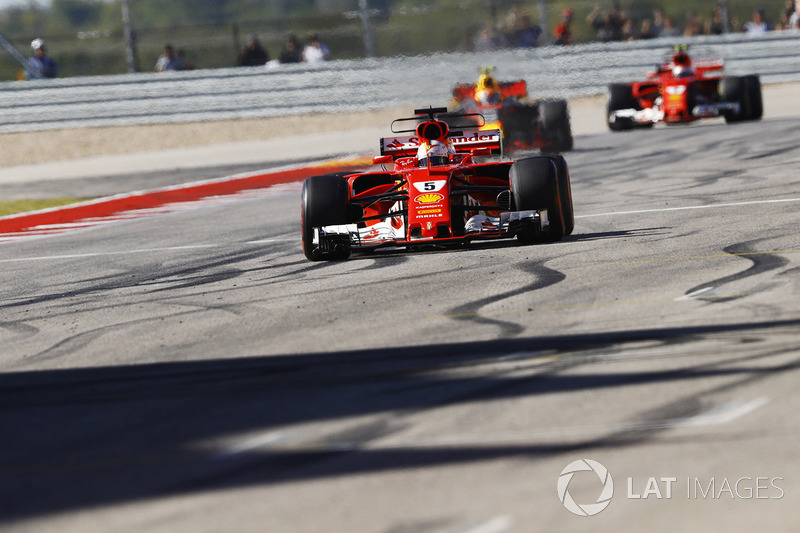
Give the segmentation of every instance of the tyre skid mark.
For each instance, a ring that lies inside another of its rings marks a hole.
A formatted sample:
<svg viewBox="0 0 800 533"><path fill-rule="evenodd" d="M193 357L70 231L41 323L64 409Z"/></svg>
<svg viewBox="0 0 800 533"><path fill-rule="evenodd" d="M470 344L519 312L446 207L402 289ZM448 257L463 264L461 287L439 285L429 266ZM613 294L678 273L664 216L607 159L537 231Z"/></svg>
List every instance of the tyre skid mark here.
<svg viewBox="0 0 800 533"><path fill-rule="evenodd" d="M766 253L757 253L750 250L750 243L741 243L723 248L726 254L743 257L752 262L751 266L743 271L695 286L687 291L681 299L701 300L715 303L726 302L746 296L751 292L724 292L720 290L737 281L782 268L789 264L789 259L776 254L780 252Z"/></svg>
<svg viewBox="0 0 800 533"><path fill-rule="evenodd" d="M541 263L534 263L529 265L524 263L520 268L535 277L534 282L519 288L485 298L469 302L454 308L442 316L458 320L469 320L480 323L496 325L501 328L503 335L508 336L517 335L524 331L524 327L516 323L489 318L487 314L479 310L486 305L496 303L504 299L536 291L558 283L565 279L566 275L561 272L546 267Z"/></svg>

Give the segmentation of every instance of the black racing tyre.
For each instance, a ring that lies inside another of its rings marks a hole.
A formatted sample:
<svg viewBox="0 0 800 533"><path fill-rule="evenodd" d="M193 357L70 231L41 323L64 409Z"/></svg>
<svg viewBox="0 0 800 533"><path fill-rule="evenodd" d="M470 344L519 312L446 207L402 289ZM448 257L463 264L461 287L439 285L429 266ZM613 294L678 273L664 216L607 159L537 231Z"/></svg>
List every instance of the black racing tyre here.
<svg viewBox="0 0 800 533"><path fill-rule="evenodd" d="M762 92L759 75L748 75L743 77L745 83L748 106L748 116L747 120L758 120L762 118L763 114L763 105Z"/></svg>
<svg viewBox="0 0 800 533"><path fill-rule="evenodd" d="M551 158L555 164L557 170L560 199L564 229L564 235L571 235L574 229L574 215L569 172L567 163L565 159L562 155L552 155Z"/></svg>
<svg viewBox="0 0 800 533"><path fill-rule="evenodd" d="M687 83L686 104L687 110L690 115L692 115L694 108L700 103L702 94L700 85L696 83Z"/></svg>
<svg viewBox="0 0 800 533"><path fill-rule="evenodd" d="M721 93L723 101L730 103L737 103L741 106L739 112L731 111L726 111L723 113L726 123L732 123L745 120L746 111L745 98L745 83L742 77L734 76L728 76L722 79L722 83Z"/></svg>
<svg viewBox="0 0 800 533"><path fill-rule="evenodd" d="M324 252L313 245L313 228L330 225L342 225L347 223L347 212L348 200L347 181L340 175L332 174L309 177L303 184L301 199L301 217L303 250L306 257L311 261L345 259L349 256L349 250L340 250L336 252Z"/></svg>
<svg viewBox="0 0 800 533"><path fill-rule="evenodd" d="M737 122L751 120L757 120L761 118L763 114L763 104L760 80L758 76L754 75L746 76L731 76L725 77L722 81L722 99L724 102L739 103L740 109L738 113L730 111L724 113L724 117L727 123Z"/></svg>
<svg viewBox="0 0 800 533"><path fill-rule="evenodd" d="M572 150L573 146L573 140L567 102L564 100L544 100L539 103L540 125L542 138L546 142L542 150L552 152L559 152Z"/></svg>
<svg viewBox="0 0 800 533"><path fill-rule="evenodd" d="M512 150L516 148L529 148L534 144L536 137L536 126L538 122L538 107L534 105L524 105L517 103L513 103L509 105L504 105L499 114L503 136L503 146L505 150Z"/></svg>
<svg viewBox="0 0 800 533"><path fill-rule="evenodd" d="M608 126L611 131L623 131L632 129L636 125L632 120L624 119L619 119L612 122L610 118L614 111L626 109L640 109L638 101L634 98L631 85L622 83L613 83L608 85L608 94L606 119Z"/></svg>
<svg viewBox="0 0 800 533"><path fill-rule="evenodd" d="M531 228L526 228L516 235L521 244L530 244L541 241L554 242L561 240L564 235L564 225L558 183L558 177L556 164L552 158L547 156L522 159L513 163L510 170L511 189L516 210L522 211L548 209L549 227L544 234L539 234Z"/></svg>

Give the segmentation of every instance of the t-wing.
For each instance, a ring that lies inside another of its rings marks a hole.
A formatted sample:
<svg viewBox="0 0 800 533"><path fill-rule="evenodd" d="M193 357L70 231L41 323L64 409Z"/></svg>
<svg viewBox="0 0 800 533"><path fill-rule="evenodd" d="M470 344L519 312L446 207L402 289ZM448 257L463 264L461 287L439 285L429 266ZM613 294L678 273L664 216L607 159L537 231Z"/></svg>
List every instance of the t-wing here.
<svg viewBox="0 0 800 533"><path fill-rule="evenodd" d="M492 154L499 155L502 151L502 140L501 129L467 132L451 132L448 138L457 153L468 154L479 152L483 153L488 149ZM380 155L389 155L396 159L402 157L408 157L415 156L422 140L418 135L398 136L380 138Z"/></svg>

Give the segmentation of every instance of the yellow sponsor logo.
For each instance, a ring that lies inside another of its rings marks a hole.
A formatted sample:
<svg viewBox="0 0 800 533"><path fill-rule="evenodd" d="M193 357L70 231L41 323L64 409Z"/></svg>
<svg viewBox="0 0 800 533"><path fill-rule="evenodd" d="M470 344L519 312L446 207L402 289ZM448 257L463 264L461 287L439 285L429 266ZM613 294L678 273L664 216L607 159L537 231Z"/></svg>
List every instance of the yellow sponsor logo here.
<svg viewBox="0 0 800 533"><path fill-rule="evenodd" d="M427 193L416 196L414 200L418 203L424 204L428 204L437 203L443 200L444 196L440 194L436 193Z"/></svg>

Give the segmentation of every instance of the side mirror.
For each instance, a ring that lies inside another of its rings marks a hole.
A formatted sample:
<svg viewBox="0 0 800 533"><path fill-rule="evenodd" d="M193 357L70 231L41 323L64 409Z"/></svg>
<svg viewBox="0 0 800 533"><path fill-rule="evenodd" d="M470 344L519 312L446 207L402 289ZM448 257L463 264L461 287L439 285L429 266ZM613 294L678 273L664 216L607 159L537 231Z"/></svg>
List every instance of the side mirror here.
<svg viewBox="0 0 800 533"><path fill-rule="evenodd" d="M377 156L373 157L372 163L375 165L381 164L392 163L393 159L391 155L384 155L382 156Z"/></svg>
<svg viewBox="0 0 800 533"><path fill-rule="evenodd" d="M470 154L473 156L488 156L492 155L492 149L490 148L478 148L470 150Z"/></svg>

